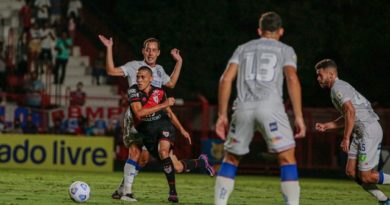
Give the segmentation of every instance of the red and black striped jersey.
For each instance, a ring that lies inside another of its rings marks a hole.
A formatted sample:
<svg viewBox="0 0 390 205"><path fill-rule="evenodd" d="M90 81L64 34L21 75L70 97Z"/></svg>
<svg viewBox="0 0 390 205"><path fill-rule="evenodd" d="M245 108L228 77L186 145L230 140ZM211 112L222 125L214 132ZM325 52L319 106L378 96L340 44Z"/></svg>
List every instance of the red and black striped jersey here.
<svg viewBox="0 0 390 205"><path fill-rule="evenodd" d="M146 93L140 90L139 90L137 85L134 85L130 87L128 91L129 103L139 102L142 104L142 108L150 108L162 103L167 99L165 90L164 89L151 86L152 87L149 93ZM167 117L166 111L165 110L161 110L154 113L144 117L140 120L147 122L154 121ZM134 113L132 109L132 113L134 116ZM136 124L138 124L137 121Z"/></svg>

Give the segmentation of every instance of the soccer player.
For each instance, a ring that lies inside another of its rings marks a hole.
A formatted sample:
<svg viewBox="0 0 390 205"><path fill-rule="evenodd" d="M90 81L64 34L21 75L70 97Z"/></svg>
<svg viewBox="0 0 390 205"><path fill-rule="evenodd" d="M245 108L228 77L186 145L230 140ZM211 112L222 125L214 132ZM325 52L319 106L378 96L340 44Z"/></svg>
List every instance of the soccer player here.
<svg viewBox="0 0 390 205"><path fill-rule="evenodd" d="M171 76L168 76L161 65L157 64L157 59L160 54L160 43L157 39L153 38L146 39L143 44L142 52L144 59L140 61L131 61L119 67L120 68L114 66L112 49L113 45L113 38L106 39L103 35L98 35L99 38L106 48L106 71L108 75L115 76L123 76L128 78L129 88L136 83L136 74L139 67L144 66L150 67L153 72L153 80L152 84L157 87L162 87L162 85L169 88L174 88L179 77L183 61L180 55L180 51L175 48L171 50L171 54L176 63ZM124 167L124 177L118 189L112 194L112 198L117 199L121 199L127 201L136 201L132 191L132 186L134 179L138 174L140 169L148 162L149 154L146 149L139 149L139 140L136 136L137 131L134 127L130 109L125 113L124 122L124 128L123 137L125 146L129 148L129 155Z"/></svg>
<svg viewBox="0 0 390 205"><path fill-rule="evenodd" d="M218 119L216 125L216 132L219 137L226 140L225 145L225 155L216 179L214 205L227 205L228 199L234 188L234 180L241 157L249 152L249 146L255 130L259 130L267 143L269 151L276 154L279 162L281 174L281 190L286 204L291 205L299 204L300 187L298 181L298 174L295 156L295 138L304 137L306 129L303 118L301 106L301 87L297 74L296 55L293 48L279 41L284 32L281 18L276 12L268 12L260 15L258 33L261 38L250 41L238 47L229 61L226 69L220 78L218 98ZM293 109L297 133L294 135L283 105L282 92L284 76L286 77L287 86ZM226 132L228 128L228 104L232 87L232 83L237 77L237 96L227 137Z"/></svg>
<svg viewBox="0 0 390 205"><path fill-rule="evenodd" d="M348 159L346 167L346 174L357 182L362 188L368 192L378 200L380 204L390 205L390 200L375 184L390 184L390 175L383 173L383 171L377 172L375 169L379 161L379 157L383 132L381 126L378 122L379 118L373 110L369 101L357 91L348 83L338 78L338 69L335 61L329 59L325 59L318 62L315 66L318 82L321 87L330 89L330 94L331 100L336 109L341 113L340 117L333 121L322 123L316 123L315 127L317 131L324 132L328 130L340 128L344 127L343 139L340 145L343 151L348 153Z"/></svg>
<svg viewBox="0 0 390 205"><path fill-rule="evenodd" d="M207 156L203 154L197 159L183 160L179 161L175 155L173 155L172 150L175 139L175 131L174 127L176 127L185 138L191 143L190 135L188 134L170 108L174 103L174 98L166 98L166 94L163 89L152 86L151 83L153 78L151 68L144 66L139 68L137 75L137 85L133 85L129 90L129 99L132 113L136 120L136 129L142 137L143 144L147 147L148 150L155 158L160 159L169 185L169 195L168 200L176 203L178 200L175 183L175 170L177 173L188 172L196 168L204 168L210 176L214 176L214 169L209 165Z"/></svg>

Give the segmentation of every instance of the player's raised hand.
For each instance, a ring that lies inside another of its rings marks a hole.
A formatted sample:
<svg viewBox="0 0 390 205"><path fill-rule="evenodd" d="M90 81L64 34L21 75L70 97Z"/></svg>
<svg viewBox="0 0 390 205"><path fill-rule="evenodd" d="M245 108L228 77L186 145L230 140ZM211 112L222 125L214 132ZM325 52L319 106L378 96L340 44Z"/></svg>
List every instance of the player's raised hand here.
<svg viewBox="0 0 390 205"><path fill-rule="evenodd" d="M188 132L187 131L183 129L181 132L182 135L187 139L189 144L192 145L192 141L190 136Z"/></svg>
<svg viewBox="0 0 390 205"><path fill-rule="evenodd" d="M173 97L169 97L166 101L168 105L169 106L173 106L175 103L175 99Z"/></svg>
<svg viewBox="0 0 390 205"><path fill-rule="evenodd" d="M228 126L229 122L227 116L219 116L217 121L216 124L216 128L215 126L217 136L221 138L223 140L227 139L226 138L226 134L228 129Z"/></svg>
<svg viewBox="0 0 390 205"><path fill-rule="evenodd" d="M182 61L182 58L180 54L180 50L179 50L175 48L173 49L172 49L170 53L171 53L172 56L175 61Z"/></svg>
<svg viewBox="0 0 390 205"><path fill-rule="evenodd" d="M349 150L350 140L346 138L343 138L342 142L341 142L340 146L345 153L348 153Z"/></svg>
<svg viewBox="0 0 390 205"><path fill-rule="evenodd" d="M325 132L327 129L326 123L316 123L315 126L315 130L321 132Z"/></svg>
<svg viewBox="0 0 390 205"><path fill-rule="evenodd" d="M303 118L296 118L295 120L295 124L296 132L294 136L296 138L301 138L305 137L306 131L306 126L304 122Z"/></svg>
<svg viewBox="0 0 390 205"><path fill-rule="evenodd" d="M103 44L107 47L112 47L113 45L113 40L111 36L109 39L108 39L102 35L98 35L98 37Z"/></svg>

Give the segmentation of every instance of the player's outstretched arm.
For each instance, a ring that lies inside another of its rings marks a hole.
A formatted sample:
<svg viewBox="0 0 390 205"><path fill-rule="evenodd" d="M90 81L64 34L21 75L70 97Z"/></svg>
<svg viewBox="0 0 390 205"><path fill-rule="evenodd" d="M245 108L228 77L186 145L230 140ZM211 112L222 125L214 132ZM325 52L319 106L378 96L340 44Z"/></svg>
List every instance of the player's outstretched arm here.
<svg viewBox="0 0 390 205"><path fill-rule="evenodd" d="M108 39L102 35L98 35L98 36L100 40L106 48L106 71L108 75L113 76L124 76L124 74L123 70L114 66L113 57L113 49L112 51L113 43L113 39L111 38Z"/></svg>
<svg viewBox="0 0 390 205"><path fill-rule="evenodd" d="M341 128L344 127L344 121L342 116L340 116L340 117L333 121L328 122L324 123L316 123L315 125L315 129L320 132L324 132L328 130Z"/></svg>
<svg viewBox="0 0 390 205"><path fill-rule="evenodd" d="M176 115L175 115L170 107L169 107L165 110L167 110L167 113L170 118L170 119L172 123L188 141L191 146L192 142L191 138L189 134L184 128L178 119Z"/></svg>
<svg viewBox="0 0 390 205"><path fill-rule="evenodd" d="M235 79L237 75L238 69L238 64L233 63L229 63L229 64L222 75L220 79L218 91L218 118L215 126L216 132L216 133L220 138L224 140L226 138L226 134L228 129L228 125L229 123L227 113L230 95L231 95L232 84Z"/></svg>
<svg viewBox="0 0 390 205"><path fill-rule="evenodd" d="M344 121L344 132L343 139L340 145L344 152L348 152L349 150L350 139L353 129L355 122L355 109L351 101L348 101L344 103L342 107L343 111Z"/></svg>
<svg viewBox="0 0 390 205"><path fill-rule="evenodd" d="M164 85L169 88L173 88L175 87L178 80L179 76L180 75L183 61L181 56L180 54L180 50L179 50L175 48L171 50L171 53L172 57L176 62L175 66L170 77L172 79L167 83Z"/></svg>
<svg viewBox="0 0 390 205"><path fill-rule="evenodd" d="M305 136L306 131L306 127L304 121L302 112L301 91L301 86L296 72L296 68L291 66L285 66L284 69L284 74L285 74L288 91L293 108L293 110L295 118L295 125L296 129L295 138L300 138Z"/></svg>
<svg viewBox="0 0 390 205"><path fill-rule="evenodd" d="M154 113L161 110L169 107L170 106L174 105L175 102L174 98L170 97L164 102L155 106L148 108L143 108L141 103L139 102L132 102L130 106L134 114L137 119L141 119L141 118Z"/></svg>

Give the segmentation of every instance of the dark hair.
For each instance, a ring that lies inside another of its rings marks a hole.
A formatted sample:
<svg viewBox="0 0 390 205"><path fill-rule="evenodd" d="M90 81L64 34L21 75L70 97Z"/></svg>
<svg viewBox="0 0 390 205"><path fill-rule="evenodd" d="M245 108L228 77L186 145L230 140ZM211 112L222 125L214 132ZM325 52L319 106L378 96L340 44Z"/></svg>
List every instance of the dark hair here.
<svg viewBox="0 0 390 205"><path fill-rule="evenodd" d="M160 41L158 39L154 38L149 38L145 40L143 44L143 48L146 48L147 44L151 42L153 42L157 43L157 46L159 50L160 48Z"/></svg>
<svg viewBox="0 0 390 205"><path fill-rule="evenodd" d="M330 59L324 59L320 61L315 65L315 68L316 70L321 69L325 69L331 67L337 69L337 65L334 60Z"/></svg>
<svg viewBox="0 0 390 205"><path fill-rule="evenodd" d="M141 66L138 70L138 72L141 71L145 71L149 72L150 75L153 76L153 72L152 71L149 67L145 66Z"/></svg>
<svg viewBox="0 0 390 205"><path fill-rule="evenodd" d="M259 20L259 28L263 31L268 31L273 32L281 28L282 28L282 20L280 16L275 12L271 11L272 12L267 12L262 14Z"/></svg>

